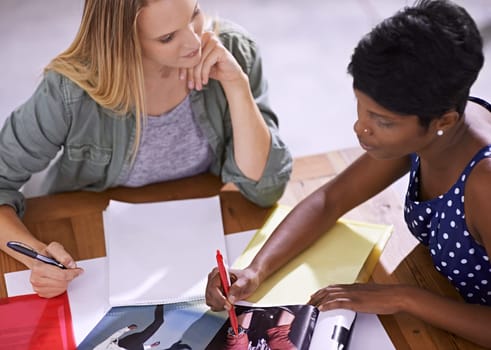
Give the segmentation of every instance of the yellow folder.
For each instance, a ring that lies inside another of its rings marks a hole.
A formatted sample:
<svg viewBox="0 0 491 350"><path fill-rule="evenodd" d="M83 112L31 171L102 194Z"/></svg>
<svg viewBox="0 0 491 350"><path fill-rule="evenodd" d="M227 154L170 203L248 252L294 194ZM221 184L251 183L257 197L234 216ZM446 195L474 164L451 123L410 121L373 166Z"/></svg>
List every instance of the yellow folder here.
<svg viewBox="0 0 491 350"><path fill-rule="evenodd" d="M306 250L296 257L267 279L248 300L254 304L267 306L278 305L301 304L308 302L310 295L319 289L331 284L355 282L363 267L363 276L370 275L393 229L392 225L374 224L350 220L340 219L331 230L325 234ZM258 230L244 251L234 264L233 268L244 268L249 265L253 258L274 230L290 211L290 207L279 205L274 210L263 227Z"/></svg>

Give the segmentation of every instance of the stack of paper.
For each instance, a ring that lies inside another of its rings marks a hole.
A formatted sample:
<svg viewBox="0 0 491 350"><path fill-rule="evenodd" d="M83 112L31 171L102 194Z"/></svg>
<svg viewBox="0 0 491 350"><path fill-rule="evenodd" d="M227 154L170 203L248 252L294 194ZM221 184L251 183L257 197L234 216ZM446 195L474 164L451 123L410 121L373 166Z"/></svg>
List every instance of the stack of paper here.
<svg viewBox="0 0 491 350"><path fill-rule="evenodd" d="M216 265L215 255L217 248L225 252L225 243L219 198L215 197L153 203L134 204L112 201L103 214L108 261L109 291L109 302L111 306L122 306L169 303L193 300L203 298L208 274Z"/></svg>

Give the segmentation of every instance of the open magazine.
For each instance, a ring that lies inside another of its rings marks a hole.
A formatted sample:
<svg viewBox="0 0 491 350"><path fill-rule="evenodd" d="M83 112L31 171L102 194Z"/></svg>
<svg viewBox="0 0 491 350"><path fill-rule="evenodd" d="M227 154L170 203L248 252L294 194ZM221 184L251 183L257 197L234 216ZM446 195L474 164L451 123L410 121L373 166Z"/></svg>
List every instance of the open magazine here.
<svg viewBox="0 0 491 350"><path fill-rule="evenodd" d="M339 334L343 333L343 342L348 342L350 329L330 328L329 330L316 328L319 311L311 305L296 305L265 307L236 306L236 311L239 322L239 335L235 335L231 328L226 312L211 312L203 301L172 304L122 307L113 307L82 342L77 349L84 350L116 349L191 350L250 350L289 349L307 350L310 346L314 331L331 334L330 338L340 341ZM347 344L330 348L335 349L347 349Z"/></svg>
<svg viewBox="0 0 491 350"><path fill-rule="evenodd" d="M310 305L292 305L288 306L279 306L262 308L243 306L236 306L236 312L239 323L239 334L237 335L231 330L229 320L225 323L206 348L210 350L231 349L241 350L254 349L260 350L267 349L294 349L305 350L309 349L310 344L319 312L316 308Z"/></svg>

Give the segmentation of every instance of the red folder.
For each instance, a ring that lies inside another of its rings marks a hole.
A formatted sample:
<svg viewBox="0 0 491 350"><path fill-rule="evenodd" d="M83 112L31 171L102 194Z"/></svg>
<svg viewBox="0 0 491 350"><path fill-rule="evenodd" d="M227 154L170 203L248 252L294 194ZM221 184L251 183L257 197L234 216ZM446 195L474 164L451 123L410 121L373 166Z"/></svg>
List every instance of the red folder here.
<svg viewBox="0 0 491 350"><path fill-rule="evenodd" d="M57 350L71 350L76 349L73 333L71 316L67 294L65 293L57 297L48 299L42 298L34 294L25 295L0 299L0 350L6 349L13 350L21 349L24 350L44 349Z"/></svg>

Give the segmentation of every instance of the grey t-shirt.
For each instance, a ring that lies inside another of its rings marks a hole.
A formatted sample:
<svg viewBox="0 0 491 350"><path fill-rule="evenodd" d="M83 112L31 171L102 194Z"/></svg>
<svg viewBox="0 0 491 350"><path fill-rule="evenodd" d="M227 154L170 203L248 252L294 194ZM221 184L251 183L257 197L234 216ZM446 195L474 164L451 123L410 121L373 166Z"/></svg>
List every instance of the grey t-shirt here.
<svg viewBox="0 0 491 350"><path fill-rule="evenodd" d="M192 176L207 171L212 163L213 156L206 137L195 122L188 95L181 103L172 110L158 117L149 116L143 126L139 148L132 167L127 169L128 174L122 177L123 181L121 185L132 187L139 187L147 184Z"/></svg>

